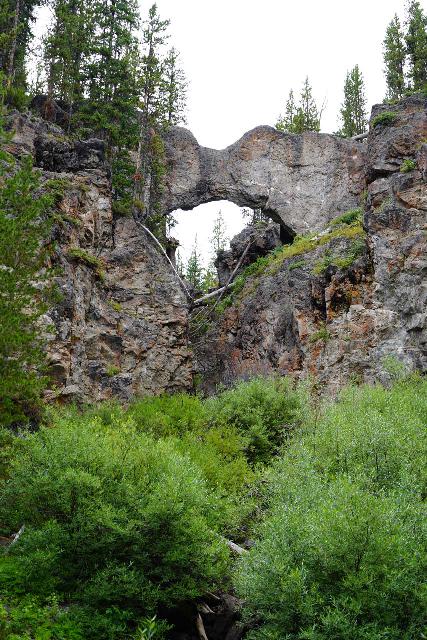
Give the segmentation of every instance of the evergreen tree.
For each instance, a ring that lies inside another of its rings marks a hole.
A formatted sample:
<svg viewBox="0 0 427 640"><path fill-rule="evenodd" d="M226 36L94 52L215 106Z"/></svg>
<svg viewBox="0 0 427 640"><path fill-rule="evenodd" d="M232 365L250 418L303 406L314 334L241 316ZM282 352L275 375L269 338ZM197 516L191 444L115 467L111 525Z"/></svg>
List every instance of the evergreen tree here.
<svg viewBox="0 0 427 640"><path fill-rule="evenodd" d="M12 158L4 152L0 152L0 341L0 424L8 425L33 415L39 405L41 392L47 379L41 375L44 360L40 332L37 322L46 309L45 304L46 289L41 283L40 271L46 259L41 248L48 234L47 211L52 203L48 196L40 196L38 175L33 170L30 155L22 158L19 167L15 167ZM7 140L1 120L0 122L0 148Z"/></svg>
<svg viewBox="0 0 427 640"><path fill-rule="evenodd" d="M170 22L159 17L155 3L150 9L143 31L143 51L141 69L141 101L140 130L135 180L133 213L135 217L143 218L152 231L161 241L165 241L168 226L173 226L172 221L160 209L160 203L163 186L163 177L165 172L163 134L168 127L183 120L186 85L183 73L177 64L178 54L173 48L165 57L163 53L168 37L167 30Z"/></svg>
<svg viewBox="0 0 427 640"><path fill-rule="evenodd" d="M194 289L199 290L203 290L203 284L204 272L201 255L198 248L197 236L196 236L192 250L186 266L185 275L186 280L191 284Z"/></svg>
<svg viewBox="0 0 427 640"><path fill-rule="evenodd" d="M3 79L7 88L6 99L13 102L14 90L24 92L26 88L25 60L32 34L31 25L34 19L34 9L41 4L43 0L0 0L0 71L3 75Z"/></svg>
<svg viewBox="0 0 427 640"><path fill-rule="evenodd" d="M219 251L224 250L228 243L227 230L226 224L221 210L220 209L215 219L210 240L213 257L215 259Z"/></svg>
<svg viewBox="0 0 427 640"><path fill-rule="evenodd" d="M404 35L397 14L387 27L385 38L383 42L383 51L387 89L387 98L391 100L398 100L403 97L405 90L405 64L406 52Z"/></svg>
<svg viewBox="0 0 427 640"><path fill-rule="evenodd" d="M44 41L44 54L47 70L48 95L50 99L55 99L64 101L70 110L70 118L74 104L83 99L85 92L85 68L89 59L94 31L94 22L91 4L84 0L54 0L53 11L53 22Z"/></svg>
<svg viewBox="0 0 427 640"><path fill-rule="evenodd" d="M298 107L295 104L293 90L290 91L285 110L285 115L279 119L276 125L277 129L291 133L302 133L308 131L320 131L320 123L322 110L318 108L312 94L312 88L307 76L304 82Z"/></svg>
<svg viewBox="0 0 427 640"><path fill-rule="evenodd" d="M342 127L339 134L345 137L350 137L362 134L366 131L367 127L366 100L363 76L357 64L351 71L347 73L344 89L344 102L341 108L341 113Z"/></svg>
<svg viewBox="0 0 427 640"><path fill-rule="evenodd" d="M408 4L407 15L407 31L405 37L409 62L409 78L412 91L421 91L427 89L427 18L420 4L417 0L410 0Z"/></svg>
<svg viewBox="0 0 427 640"><path fill-rule="evenodd" d="M202 279L201 288L203 292L208 293L209 291L218 287L218 282L217 271L214 264L211 262L206 269L203 270L203 274Z"/></svg>
<svg viewBox="0 0 427 640"><path fill-rule="evenodd" d="M160 152L159 128L165 117L165 112L160 98L162 82L162 50L168 38L167 29L170 24L169 20L161 20L158 14L156 3L149 10L148 19L144 22L143 35L143 46L144 50L142 58L141 81L142 94L141 99L140 129L137 164L135 176L134 203L134 216L148 218L152 212L152 193L158 191L161 175L157 176L155 172L159 159L156 151Z"/></svg>
<svg viewBox="0 0 427 640"><path fill-rule="evenodd" d="M285 109L285 116L279 116L279 120L276 124L276 128L280 130L288 132L292 132L295 117L297 113L297 109L294 98L294 93L291 88L288 98Z"/></svg>
<svg viewBox="0 0 427 640"><path fill-rule="evenodd" d="M138 136L137 110L138 102L137 70L138 60L138 49L135 31L138 27L139 15L136 0L95 0L92 7L94 24L94 33L90 47L90 58L86 68L87 97L84 102L80 117L86 125L95 130L106 141L109 151L113 146L124 147L136 147Z"/></svg>
<svg viewBox="0 0 427 640"><path fill-rule="evenodd" d="M180 67L178 63L179 54L175 48L171 48L164 61L162 71L163 79L161 87L162 99L164 106L162 110L164 122L168 126L177 125L181 123L185 123L186 99L187 82L183 71Z"/></svg>

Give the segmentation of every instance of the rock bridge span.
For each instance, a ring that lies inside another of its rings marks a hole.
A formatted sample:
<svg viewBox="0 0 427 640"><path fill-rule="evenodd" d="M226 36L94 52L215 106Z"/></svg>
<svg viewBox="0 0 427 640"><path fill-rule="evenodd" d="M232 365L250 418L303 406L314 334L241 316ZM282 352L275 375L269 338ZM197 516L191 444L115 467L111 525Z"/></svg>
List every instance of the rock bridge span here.
<svg viewBox="0 0 427 640"><path fill-rule="evenodd" d="M167 170L166 183L163 198L163 210L168 213L177 209L189 210L201 204L218 200L228 200L242 207L260 208L286 230L292 234L318 230L325 227L330 219L359 204L360 195L365 187L365 146L359 142L343 139L336 136L311 132L298 135L284 133L268 126L259 126L243 135L237 142L221 151L200 146L191 132L185 128L174 127L166 134L165 143Z"/></svg>

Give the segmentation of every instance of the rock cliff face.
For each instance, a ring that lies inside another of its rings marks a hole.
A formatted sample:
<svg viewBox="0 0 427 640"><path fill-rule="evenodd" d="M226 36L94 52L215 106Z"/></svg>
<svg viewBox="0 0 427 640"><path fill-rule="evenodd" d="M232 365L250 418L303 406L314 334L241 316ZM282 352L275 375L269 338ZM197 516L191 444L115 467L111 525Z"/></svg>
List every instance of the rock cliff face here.
<svg viewBox="0 0 427 640"><path fill-rule="evenodd" d="M228 384L237 378L276 372L303 377L310 374L333 393L351 378L373 382L387 377L387 355L397 358L409 369L427 370L427 143L427 100L412 96L393 108L395 119L392 124L372 127L358 157L366 157L366 188L363 220L364 232L358 239L358 244L343 231L342 237L331 234L331 240L273 265L262 273L248 278L243 289L221 315L217 316L206 333L195 340L198 367L204 389L211 392L218 383ZM377 106L373 112L375 116L391 107Z"/></svg>
<svg viewBox="0 0 427 640"><path fill-rule="evenodd" d="M43 320L53 327L48 346L48 359L54 387L48 396L89 402L115 397L125 401L136 395L187 390L192 386L192 364L187 342L188 303L175 277L143 230L130 218L113 219L111 208L111 193L101 140L72 143L65 138L61 129L34 118L16 116L11 124L16 134L10 149L14 153L32 153L36 166L42 168L42 181L55 180L56 189L62 191L54 233L57 247L51 261L60 274L56 277L61 301Z"/></svg>
<svg viewBox="0 0 427 640"><path fill-rule="evenodd" d="M218 385L257 374L276 372L302 377L310 374L333 392L352 377L368 381L387 377L384 359L388 354L399 358L407 368L427 370L427 255L426 251L427 211L427 100L414 96L391 108L396 114L391 124L372 126L366 143L356 142L321 134L287 135L268 127L259 127L222 152L200 147L190 132L174 127L165 139L168 170L163 210L186 209L216 199L228 199L242 206L262 208L275 222L263 233L246 230L233 241L231 251L219 258L222 282L227 280L249 238L253 240L247 263L281 244L280 238L290 240L295 233L317 232L317 237L293 255L280 251L244 281L225 309L189 345L188 332L189 308L187 299L167 262L137 222L128 218L114 219L111 209L111 190L102 141L71 142L60 128L31 116L13 116L11 125L16 133L9 149L16 154L31 153L45 180L54 180L61 195L55 229L56 249L52 259L62 300L43 320L54 329L49 338L48 355L53 383L50 397L95 401L115 396L125 401L136 395L191 390L193 372L200 374L203 390L210 392ZM359 204L363 199L363 228L337 232L330 220ZM376 106L374 116L392 107Z"/></svg>
<svg viewBox="0 0 427 640"><path fill-rule="evenodd" d="M359 195L363 189L365 168L365 145L326 134L308 133L301 135L286 134L267 126L260 126L247 133L236 143L221 151L201 147L189 130L178 127L171 129L166 139L166 150L168 173L163 206L167 212L178 208L189 209L206 202L225 199L242 206L262 209L275 220L295 234L322 229L331 218L357 204Z"/></svg>

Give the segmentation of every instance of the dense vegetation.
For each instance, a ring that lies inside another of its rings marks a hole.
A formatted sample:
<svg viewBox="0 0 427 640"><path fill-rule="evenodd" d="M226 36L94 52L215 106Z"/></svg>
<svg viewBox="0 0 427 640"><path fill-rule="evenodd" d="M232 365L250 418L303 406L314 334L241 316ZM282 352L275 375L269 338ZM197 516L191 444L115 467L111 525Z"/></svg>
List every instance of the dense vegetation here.
<svg viewBox="0 0 427 640"><path fill-rule="evenodd" d="M142 400L126 410L115 404L89 409L83 414L77 410L53 411L37 433L22 433L19 437L3 432L0 504L0 520L5 536L18 531L24 522L26 529L0 561L0 588L8 608L4 613L4 639L21 623L20 634L36 632L39 620L25 622L24 607L51 609L56 602L66 603L52 637L124 638L156 613L162 615L229 582L229 560L225 536L238 541L245 536L255 508L252 494L265 466L303 420L304 391L294 389L285 378L267 381L255 380L206 401L183 395Z"/></svg>
<svg viewBox="0 0 427 640"><path fill-rule="evenodd" d="M247 638L268 639L353 640L408 639L422 638L425 631L427 605L424 579L427 566L426 512L425 505L427 475L425 466L426 452L427 383L420 379L398 383L391 392L379 387L349 388L342 396L340 402L327 408L318 420L307 424L276 463L269 480L267 492L269 511L265 521L258 529L259 542L243 562L237 574L238 591L246 600L245 616L256 626Z"/></svg>
<svg viewBox="0 0 427 640"><path fill-rule="evenodd" d="M49 411L37 433L2 431L0 511L1 533L7 537L26 525L18 540L0 557L0 586L2 597L0 639L24 638L105 639L164 637L174 611L220 588L231 589L233 571L238 592L245 599L244 618L250 630L247 638L299 638L369 640L422 637L426 602L422 586L425 569L425 420L427 413L427 383L415 377L398 381L389 392L381 387L348 388L338 403L319 406L304 388L296 388L286 379L256 379L207 400L184 395L141 400L124 409L117 404L104 404L82 412L75 409ZM234 570L225 539L241 542L249 537L257 542Z"/></svg>

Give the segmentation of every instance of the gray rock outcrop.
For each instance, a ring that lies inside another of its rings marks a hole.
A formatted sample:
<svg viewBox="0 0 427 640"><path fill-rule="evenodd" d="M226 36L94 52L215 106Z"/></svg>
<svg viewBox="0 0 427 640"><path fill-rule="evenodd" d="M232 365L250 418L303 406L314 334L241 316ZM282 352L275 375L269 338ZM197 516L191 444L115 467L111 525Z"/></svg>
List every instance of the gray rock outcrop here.
<svg viewBox="0 0 427 640"><path fill-rule="evenodd" d="M276 372L300 378L310 376L333 394L351 379L368 382L387 381L390 375L389 363L399 361L406 370L427 372L427 99L414 95L393 107L395 118L392 124L372 126L365 146L366 160L366 203L364 209L364 234L356 240L345 236L334 238L326 244L284 260L274 269L247 279L245 286L224 311L213 319L208 330L194 340L198 370L204 391L213 392L218 384L230 385L237 379ZM372 112L374 116L391 106L377 105Z"/></svg>
<svg viewBox="0 0 427 640"><path fill-rule="evenodd" d="M201 147L189 130L177 127L171 129L166 138L167 176L163 207L168 212L178 209L191 209L201 204L215 200L228 200L242 207L260 208L274 220L292 232L301 234L324 228L328 221L342 212L358 205L365 181L365 146L359 143L325 134L307 133L300 135L287 134L268 126L260 126L247 133L234 144L221 151Z"/></svg>
<svg viewBox="0 0 427 640"><path fill-rule="evenodd" d="M186 129L173 128L165 139L168 170L164 194L164 212L226 198L240 205L260 208L275 221L263 229L245 229L231 244L231 250L220 257L221 282L227 281L250 237L253 242L247 264L280 245L280 236L323 231L338 214L364 203L363 229L356 236L332 234L329 241L274 263L274 270L253 272L233 299L190 345L188 300L167 261L134 219L112 216L110 173L105 165L102 141L94 139L83 142L70 141L59 127L29 115L13 114L10 124L16 134L7 147L13 154L31 153L45 180L56 180L62 192L54 230L56 249L50 260L60 270L56 278L62 300L42 319L54 331L48 334L48 358L53 385L48 398L96 401L117 397L125 401L139 395L191 390L194 371L201 375L203 389L211 393L219 383L228 385L240 378L276 372L301 378L311 376L333 393L352 378L368 381L387 380L386 356L397 357L406 368L427 371L427 99L415 95L392 107L395 114L392 124L372 126L366 144L321 134L290 135L260 126L223 151L203 149ZM391 109L390 105L377 105L372 114Z"/></svg>
<svg viewBox="0 0 427 640"><path fill-rule="evenodd" d="M75 142L66 138L60 128L34 117L15 114L9 126L16 132L8 149L15 154L32 153L36 165L42 169L42 182L54 180L62 194L56 215L57 221L53 230L56 250L51 257L52 266L60 273L55 279L61 301L43 317L43 325L54 330L47 334L48 364L53 385L47 397L51 399L93 402L115 397L125 402L135 396L189 390L192 386L192 361L187 339L188 317L188 301L169 266L145 232L129 217L114 219L111 206L111 188L108 170L104 163L103 144L98 140Z"/></svg>

